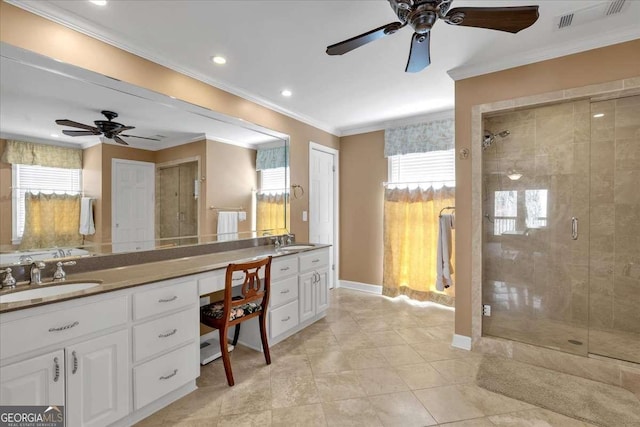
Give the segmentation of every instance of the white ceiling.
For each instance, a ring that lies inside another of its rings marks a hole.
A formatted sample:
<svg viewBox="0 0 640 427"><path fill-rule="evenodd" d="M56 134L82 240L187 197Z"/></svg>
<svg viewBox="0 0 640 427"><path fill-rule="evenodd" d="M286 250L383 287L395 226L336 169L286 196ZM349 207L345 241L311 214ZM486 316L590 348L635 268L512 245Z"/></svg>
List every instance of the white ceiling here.
<svg viewBox="0 0 640 427"><path fill-rule="evenodd" d="M179 71L272 108L338 135L379 128L391 122L407 122L436 112L452 109L454 101L454 83L447 73L459 78L512 67L633 39L640 38L640 1L627 0L624 12L589 23L577 24L562 30L554 30L554 21L559 15L608 2L599 0L455 0L452 6L508 6L540 4L540 18L536 24L516 35L495 31L436 23L432 33L431 66L416 75L404 72L412 33L409 28L341 56L329 56L324 53L327 46L396 20L386 0L304 1L235 0L231 1L165 1L111 0L104 8L83 0L7 0L12 3ZM209 57L220 54L229 60L225 66L215 66ZM283 98L279 93L284 87L293 90L292 98Z"/></svg>

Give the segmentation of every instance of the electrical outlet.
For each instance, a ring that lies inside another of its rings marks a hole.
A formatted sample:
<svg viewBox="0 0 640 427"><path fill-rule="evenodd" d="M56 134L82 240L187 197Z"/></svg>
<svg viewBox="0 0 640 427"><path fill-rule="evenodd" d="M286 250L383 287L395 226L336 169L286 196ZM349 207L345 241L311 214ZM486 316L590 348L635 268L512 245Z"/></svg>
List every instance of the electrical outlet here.
<svg viewBox="0 0 640 427"><path fill-rule="evenodd" d="M308 215L307 211L303 211L302 215L302 219L304 222L308 221Z"/></svg>
<svg viewBox="0 0 640 427"><path fill-rule="evenodd" d="M491 306L487 304L484 304L483 307L482 312L483 316L490 317L491 315Z"/></svg>

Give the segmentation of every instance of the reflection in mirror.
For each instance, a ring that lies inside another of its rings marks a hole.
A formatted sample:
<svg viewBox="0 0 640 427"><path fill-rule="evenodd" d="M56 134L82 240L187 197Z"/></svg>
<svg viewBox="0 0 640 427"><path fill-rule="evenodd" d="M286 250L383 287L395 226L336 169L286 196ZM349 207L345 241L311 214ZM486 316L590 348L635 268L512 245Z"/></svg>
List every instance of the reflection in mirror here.
<svg viewBox="0 0 640 427"><path fill-rule="evenodd" d="M1 87L0 102L0 265L29 263L35 260L154 249L287 233L289 221L289 161L287 136L204 108L25 51L2 43L0 78ZM102 111L117 112L108 125L125 145L120 144L100 121L109 122Z"/></svg>

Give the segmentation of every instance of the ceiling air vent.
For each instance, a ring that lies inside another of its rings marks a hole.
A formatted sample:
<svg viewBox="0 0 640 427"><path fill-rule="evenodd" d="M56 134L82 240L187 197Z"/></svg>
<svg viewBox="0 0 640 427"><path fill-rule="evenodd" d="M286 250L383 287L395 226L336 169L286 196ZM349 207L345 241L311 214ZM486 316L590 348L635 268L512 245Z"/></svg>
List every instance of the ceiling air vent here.
<svg viewBox="0 0 640 427"><path fill-rule="evenodd" d="M561 30L578 25L597 21L623 12L629 6L630 2L623 0L610 0L612 1L603 2L590 7L569 12L555 18L554 23L554 30Z"/></svg>

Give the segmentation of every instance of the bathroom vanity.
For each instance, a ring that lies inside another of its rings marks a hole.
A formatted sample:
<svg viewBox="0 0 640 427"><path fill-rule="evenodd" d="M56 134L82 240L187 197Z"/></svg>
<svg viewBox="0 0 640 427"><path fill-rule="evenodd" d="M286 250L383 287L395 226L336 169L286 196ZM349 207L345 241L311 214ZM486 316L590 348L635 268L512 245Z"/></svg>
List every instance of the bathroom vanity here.
<svg viewBox="0 0 640 427"><path fill-rule="evenodd" d="M272 255L271 292L267 326L270 346L275 344L323 317L329 305L329 246L318 245L302 249L274 251L273 246L264 246L72 275L68 277L69 282L99 280L100 284L86 290L30 300L0 304L0 404L65 405L66 426L131 425L196 389L195 379L200 375L199 297L224 289L226 264ZM257 324L246 322L242 328L239 343L261 351Z"/></svg>

